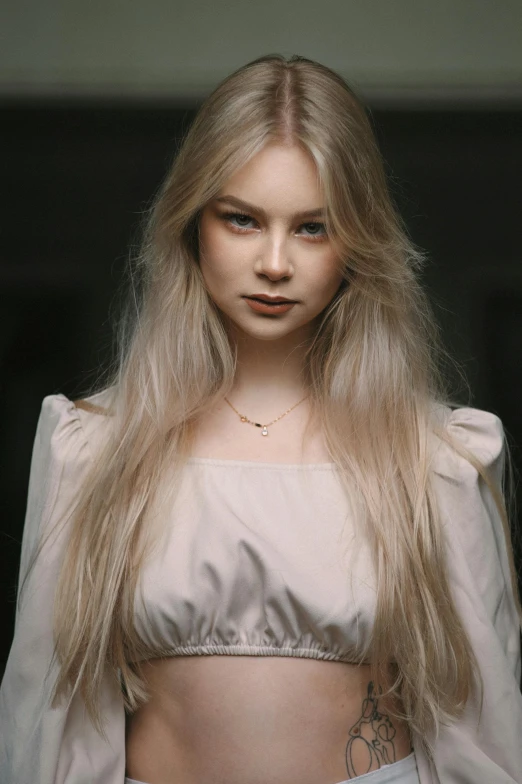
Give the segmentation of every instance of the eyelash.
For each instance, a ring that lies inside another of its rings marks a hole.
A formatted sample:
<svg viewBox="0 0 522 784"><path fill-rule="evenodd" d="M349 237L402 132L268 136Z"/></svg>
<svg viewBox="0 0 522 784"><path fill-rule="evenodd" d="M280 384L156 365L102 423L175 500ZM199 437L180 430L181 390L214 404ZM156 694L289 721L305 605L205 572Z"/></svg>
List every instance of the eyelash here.
<svg viewBox="0 0 522 784"><path fill-rule="evenodd" d="M224 221L230 224L236 232L243 233L250 230L250 227L240 226L231 223L231 219L236 218L240 218L254 220L256 220L246 213L224 213L220 216ZM325 227L325 225L320 222L311 221L301 224L300 228L303 226L321 226L325 233L316 235L311 234L305 235L310 241L322 241L327 237Z"/></svg>

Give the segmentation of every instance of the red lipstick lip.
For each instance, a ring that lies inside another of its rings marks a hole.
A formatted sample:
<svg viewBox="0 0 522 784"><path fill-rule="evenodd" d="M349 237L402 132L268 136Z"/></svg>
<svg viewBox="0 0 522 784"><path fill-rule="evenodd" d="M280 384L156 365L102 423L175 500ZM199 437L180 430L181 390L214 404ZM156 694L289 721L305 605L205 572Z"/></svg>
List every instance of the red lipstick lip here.
<svg viewBox="0 0 522 784"><path fill-rule="evenodd" d="M256 299L270 303L277 303L282 302L295 303L296 301L285 298L281 296L275 296L273 297L268 295L262 294L255 294L253 295L244 295L250 299Z"/></svg>

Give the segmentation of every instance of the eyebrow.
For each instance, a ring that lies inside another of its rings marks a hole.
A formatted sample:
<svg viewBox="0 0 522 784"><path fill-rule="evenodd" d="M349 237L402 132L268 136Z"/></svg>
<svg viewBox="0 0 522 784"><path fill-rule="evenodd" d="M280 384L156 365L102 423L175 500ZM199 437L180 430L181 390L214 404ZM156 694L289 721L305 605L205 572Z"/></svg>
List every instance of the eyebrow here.
<svg viewBox="0 0 522 784"><path fill-rule="evenodd" d="M215 199L216 202L223 203L223 202L231 204L246 211L256 213L262 216L266 219L267 216L265 211L261 208L250 204L238 198L231 195L224 195ZM314 217L319 216L323 217L326 213L325 209L321 207L297 213L291 216L292 219Z"/></svg>

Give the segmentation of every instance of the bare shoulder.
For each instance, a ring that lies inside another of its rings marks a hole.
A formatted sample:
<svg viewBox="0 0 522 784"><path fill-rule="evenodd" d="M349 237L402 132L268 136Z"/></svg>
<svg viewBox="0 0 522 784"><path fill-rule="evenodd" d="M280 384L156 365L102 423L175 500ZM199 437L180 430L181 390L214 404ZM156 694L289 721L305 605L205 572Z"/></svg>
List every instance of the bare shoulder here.
<svg viewBox="0 0 522 784"><path fill-rule="evenodd" d="M112 416L113 389L108 388L84 398L72 401L76 408L91 414L102 416Z"/></svg>
<svg viewBox="0 0 522 784"><path fill-rule="evenodd" d="M110 391L104 390L95 394L79 399L72 400L87 440L90 445L91 449L97 452L106 442L114 422Z"/></svg>
<svg viewBox="0 0 522 784"><path fill-rule="evenodd" d="M90 413L102 415L110 415L109 410L99 405L95 404L91 402L87 399L80 399L73 401L76 408L81 409Z"/></svg>

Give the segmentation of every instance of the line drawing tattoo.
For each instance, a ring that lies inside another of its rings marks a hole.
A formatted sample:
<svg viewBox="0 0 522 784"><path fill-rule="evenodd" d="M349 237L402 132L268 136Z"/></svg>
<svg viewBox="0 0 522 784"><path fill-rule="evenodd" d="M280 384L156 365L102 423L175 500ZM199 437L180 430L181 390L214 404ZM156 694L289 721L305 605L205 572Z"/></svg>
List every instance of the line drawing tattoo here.
<svg viewBox="0 0 522 784"><path fill-rule="evenodd" d="M363 701L361 716L349 731L349 738L346 748L346 766L350 777L362 775L369 772L376 763L378 769L383 764L390 764L396 761L395 747L393 741L396 731L388 716L378 711L378 698L382 693L382 689L379 685L378 696L374 690L374 683L370 680L367 690L367 696ZM357 770L354 764L354 759L358 759Z"/></svg>

